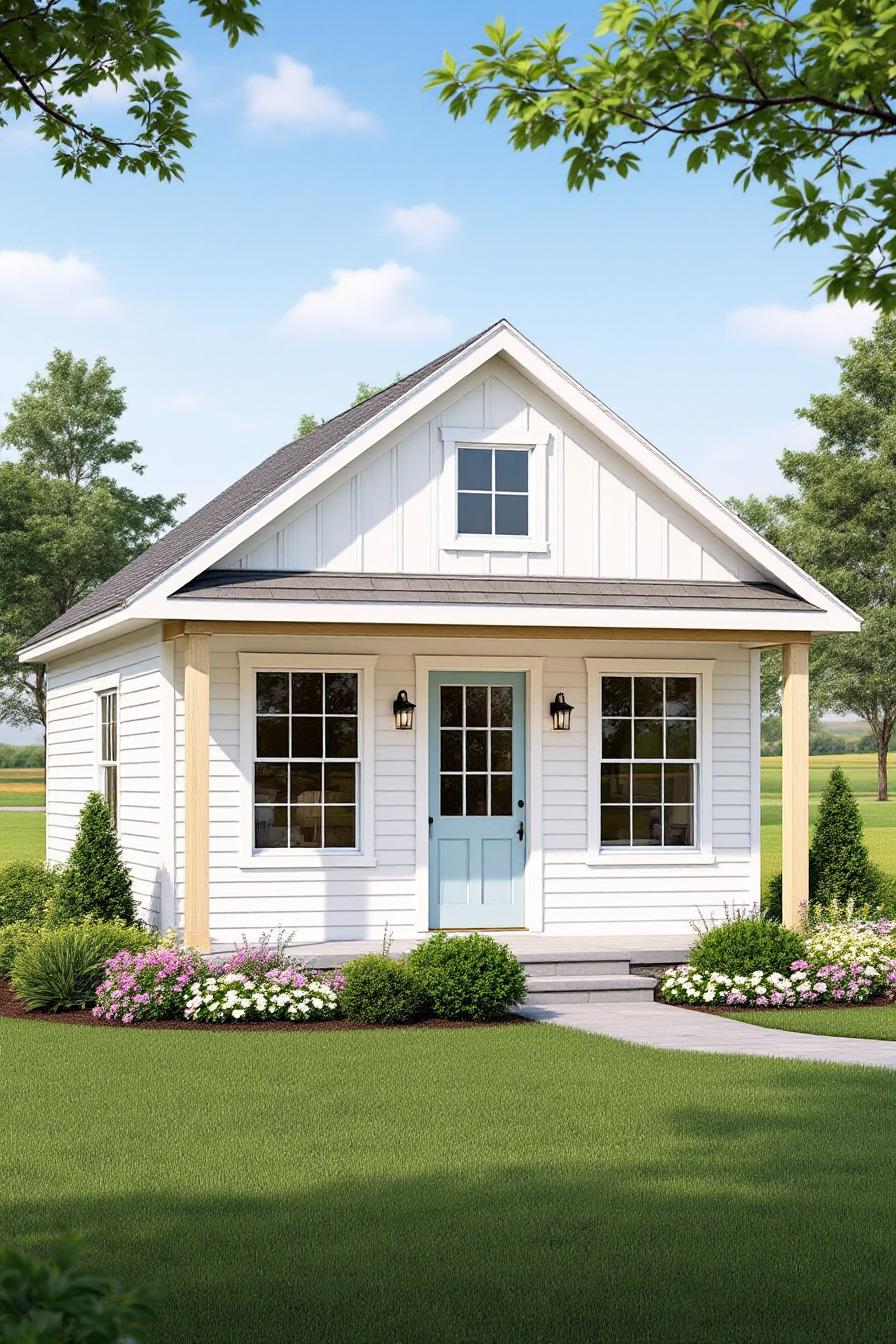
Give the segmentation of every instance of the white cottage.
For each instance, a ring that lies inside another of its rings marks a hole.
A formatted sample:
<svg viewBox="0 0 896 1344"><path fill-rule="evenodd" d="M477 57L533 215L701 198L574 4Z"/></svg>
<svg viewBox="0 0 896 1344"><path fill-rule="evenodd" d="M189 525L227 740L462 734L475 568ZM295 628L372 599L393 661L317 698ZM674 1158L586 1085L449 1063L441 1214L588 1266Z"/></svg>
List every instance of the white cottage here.
<svg viewBox="0 0 896 1344"><path fill-rule="evenodd" d="M88 790L102 788L111 804L144 916L203 949L282 927L305 942L415 935L432 928L512 929L554 935L688 935L692 920L759 897L759 649L784 646L784 911L791 921L807 888L808 645L812 635L857 630L856 615L767 543L505 321L499 323L275 453L30 641L21 658L48 663L47 856L64 861Z"/></svg>

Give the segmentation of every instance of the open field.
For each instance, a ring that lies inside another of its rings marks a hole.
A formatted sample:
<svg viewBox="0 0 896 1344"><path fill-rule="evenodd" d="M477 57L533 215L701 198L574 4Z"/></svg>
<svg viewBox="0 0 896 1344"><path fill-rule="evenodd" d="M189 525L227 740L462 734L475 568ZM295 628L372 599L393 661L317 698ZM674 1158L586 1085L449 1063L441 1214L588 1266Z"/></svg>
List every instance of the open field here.
<svg viewBox="0 0 896 1344"><path fill-rule="evenodd" d="M23 768L21 769L0 769L0 809L12 806L45 806L45 772L43 768Z"/></svg>
<svg viewBox="0 0 896 1344"><path fill-rule="evenodd" d="M872 859L888 871L896 873L896 752L889 756L891 787L891 800L884 804L877 801L877 772L876 759L873 755L851 754L810 757L810 820L813 826L817 816L818 801L833 768L839 764L847 775L859 802L865 830L865 838ZM781 870L781 759L773 757L763 757L761 765L762 880L764 889L770 878Z"/></svg>
<svg viewBox="0 0 896 1344"><path fill-rule="evenodd" d="M731 1012L730 1016L758 1026L823 1035L885 1040L896 1040L896 1005L884 1007L851 1006L826 1008L743 1011Z"/></svg>
<svg viewBox="0 0 896 1344"><path fill-rule="evenodd" d="M889 1236L896 1090L883 1070L653 1051L554 1027L243 1034L81 1027L1 1020L0 1237L45 1252L65 1230L83 1231L89 1264L158 1290L159 1319L150 1339L198 1344L286 1344L310 1331L320 1343L420 1341L474 1344L749 1340L786 1336L797 1344L849 1339L888 1344L893 1331L885 1308L896 1272L896 1252Z"/></svg>
<svg viewBox="0 0 896 1344"><path fill-rule="evenodd" d="M45 814L41 812L4 812L0 809L0 865L22 859L42 861L45 853Z"/></svg>

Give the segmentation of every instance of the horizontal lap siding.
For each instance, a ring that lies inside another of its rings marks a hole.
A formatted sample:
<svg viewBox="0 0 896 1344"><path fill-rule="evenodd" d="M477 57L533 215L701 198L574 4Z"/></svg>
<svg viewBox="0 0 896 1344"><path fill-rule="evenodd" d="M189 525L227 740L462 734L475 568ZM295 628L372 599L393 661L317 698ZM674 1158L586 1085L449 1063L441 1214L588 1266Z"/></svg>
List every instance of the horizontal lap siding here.
<svg viewBox="0 0 896 1344"><path fill-rule="evenodd" d="M97 727L97 683L119 674L119 832L123 856L132 876L134 893L142 918L158 924L160 905L160 796L161 782L160 683L160 633L158 627L103 644L50 665L48 676L47 723L47 861L60 864L67 859L75 838L79 814L89 792L98 787Z"/></svg>
<svg viewBox="0 0 896 1344"><path fill-rule="evenodd" d="M415 733L398 733L393 726L392 701L400 688L420 702L426 687L415 685L414 654L480 656L486 666L490 655L544 655L542 806L546 932L556 933L690 932L692 922L721 912L725 904L750 904L755 897L756 866L751 855L750 724L750 664L748 651L726 645L632 644L561 641L502 640L497 647L483 638L459 641L357 638L314 639L213 637L211 653L210 842L210 921L213 944L220 946L282 928L298 939L381 937L386 926L398 937L415 933ZM375 867L292 870L239 867L239 649L259 653L378 654L375 681ZM715 658L713 739L715 748L713 784L715 863L690 866L621 865L595 867L587 863L587 693L585 657ZM176 806L178 919L183 920L183 652L178 646L176 674ZM571 733L552 732L546 704L561 688L575 708Z"/></svg>
<svg viewBox="0 0 896 1344"><path fill-rule="evenodd" d="M584 660L579 654L547 658L544 671L546 695L560 688L576 707L569 733L555 733L547 726L543 739L545 932L563 934L691 933L691 923L722 916L726 907L751 905L757 897L756 868L751 852L751 696L749 651L728 645L674 645L664 642L659 648L645 644L602 646L608 657L715 658L713 686L713 845L715 864L624 864L595 866L587 864L587 684Z"/></svg>

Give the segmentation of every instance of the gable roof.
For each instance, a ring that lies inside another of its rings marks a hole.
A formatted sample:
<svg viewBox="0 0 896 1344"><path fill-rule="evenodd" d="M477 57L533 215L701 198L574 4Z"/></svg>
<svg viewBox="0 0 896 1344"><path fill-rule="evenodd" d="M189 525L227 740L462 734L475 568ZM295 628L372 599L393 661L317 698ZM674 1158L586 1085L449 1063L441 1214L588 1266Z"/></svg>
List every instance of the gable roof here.
<svg viewBox="0 0 896 1344"><path fill-rule="evenodd" d="M310 433L287 443L178 525L29 640L25 648L121 606L250 509L320 457L394 405L458 355L501 325L499 321L370 397L331 418Z"/></svg>
<svg viewBox="0 0 896 1344"><path fill-rule="evenodd" d="M252 534L381 439L396 432L416 414L494 356L502 356L674 500L752 562L771 582L796 595L820 614L804 617L801 628L819 631L859 630L862 621L854 612L757 533L688 474L565 371L503 318L360 404L337 415L310 434L285 445L178 526L30 640L18 653L22 661L35 660L93 637L105 638L119 622L164 620L182 614L183 587L232 552L233 545Z"/></svg>

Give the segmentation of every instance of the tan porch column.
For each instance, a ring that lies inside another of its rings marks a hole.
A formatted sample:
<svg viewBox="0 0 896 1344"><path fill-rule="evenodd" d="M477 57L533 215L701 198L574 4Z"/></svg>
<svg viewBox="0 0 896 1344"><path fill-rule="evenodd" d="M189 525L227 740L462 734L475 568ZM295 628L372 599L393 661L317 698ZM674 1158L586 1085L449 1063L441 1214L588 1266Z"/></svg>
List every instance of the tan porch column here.
<svg viewBox="0 0 896 1344"><path fill-rule="evenodd" d="M790 928L799 928L809 896L808 850L809 846L809 644L802 643L783 643L782 746L782 772L783 924Z"/></svg>
<svg viewBox="0 0 896 1344"><path fill-rule="evenodd" d="M185 944L201 951L209 951L209 745L210 731L209 696L210 636L206 633L189 633L184 636L185 664L184 689L185 746Z"/></svg>

